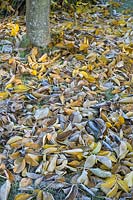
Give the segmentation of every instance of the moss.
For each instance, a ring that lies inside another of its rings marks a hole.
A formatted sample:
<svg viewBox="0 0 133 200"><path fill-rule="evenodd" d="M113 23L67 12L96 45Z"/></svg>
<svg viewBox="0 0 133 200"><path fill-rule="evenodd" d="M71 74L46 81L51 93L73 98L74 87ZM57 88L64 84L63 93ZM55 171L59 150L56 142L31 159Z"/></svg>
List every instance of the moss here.
<svg viewBox="0 0 133 200"><path fill-rule="evenodd" d="M25 36L24 34L20 43L20 46L18 47L22 48L26 48L30 46L31 45L29 37L28 37L26 33Z"/></svg>

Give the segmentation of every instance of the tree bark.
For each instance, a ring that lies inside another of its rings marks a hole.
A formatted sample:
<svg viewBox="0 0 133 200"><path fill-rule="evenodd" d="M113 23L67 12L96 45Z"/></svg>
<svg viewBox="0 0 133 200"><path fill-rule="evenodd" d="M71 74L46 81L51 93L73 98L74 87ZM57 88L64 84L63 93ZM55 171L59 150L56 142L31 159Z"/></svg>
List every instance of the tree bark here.
<svg viewBox="0 0 133 200"><path fill-rule="evenodd" d="M27 33L30 40L33 45L40 47L46 47L50 41L50 29L49 22L50 4L50 0L26 0L26 19Z"/></svg>

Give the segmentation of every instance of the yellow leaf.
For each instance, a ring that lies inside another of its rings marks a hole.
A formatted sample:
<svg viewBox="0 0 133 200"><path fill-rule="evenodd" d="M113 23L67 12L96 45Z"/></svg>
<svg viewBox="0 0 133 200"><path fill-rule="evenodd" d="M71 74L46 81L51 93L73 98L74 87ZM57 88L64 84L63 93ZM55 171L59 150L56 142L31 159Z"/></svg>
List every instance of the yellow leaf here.
<svg viewBox="0 0 133 200"><path fill-rule="evenodd" d="M74 160L68 163L68 165L70 165L72 167L76 167L80 166L80 162L76 160Z"/></svg>
<svg viewBox="0 0 133 200"><path fill-rule="evenodd" d="M30 88L28 86L21 84L22 85L18 85L14 87L14 92L17 93L22 93L28 91Z"/></svg>
<svg viewBox="0 0 133 200"><path fill-rule="evenodd" d="M128 142L125 143L127 144L127 148L131 153L133 150L133 146Z"/></svg>
<svg viewBox="0 0 133 200"><path fill-rule="evenodd" d="M124 179L124 180L128 186L129 187L133 187L133 171L132 171L126 175Z"/></svg>
<svg viewBox="0 0 133 200"><path fill-rule="evenodd" d="M117 161L116 157L114 156L116 155L111 154L113 155L109 155L108 157L111 161L116 163Z"/></svg>
<svg viewBox="0 0 133 200"><path fill-rule="evenodd" d="M117 180L118 185L122 188L122 190L126 191L124 192L129 192L129 188L127 182L124 180L118 179L120 180Z"/></svg>
<svg viewBox="0 0 133 200"><path fill-rule="evenodd" d="M118 189L118 184L115 184L113 188L107 193L107 197L111 198L116 196Z"/></svg>
<svg viewBox="0 0 133 200"><path fill-rule="evenodd" d="M94 67L95 66L89 65L87 67L89 71L92 71Z"/></svg>
<svg viewBox="0 0 133 200"><path fill-rule="evenodd" d="M84 77L84 78L88 79L88 73L84 71L80 71L80 73L78 73Z"/></svg>
<svg viewBox="0 0 133 200"><path fill-rule="evenodd" d="M12 85L14 84L10 83L6 85L5 89L10 89L14 86Z"/></svg>
<svg viewBox="0 0 133 200"><path fill-rule="evenodd" d="M34 76L38 75L37 74L37 71L35 70L30 70L30 74Z"/></svg>
<svg viewBox="0 0 133 200"><path fill-rule="evenodd" d="M98 142L96 147L95 148L92 152L94 154L96 154L100 152L102 146L100 142Z"/></svg>
<svg viewBox="0 0 133 200"><path fill-rule="evenodd" d="M45 54L41 56L38 60L38 62L46 62L48 58L47 54L45 52Z"/></svg>
<svg viewBox="0 0 133 200"><path fill-rule="evenodd" d="M84 42L81 42L80 45L80 51L85 51L86 53L89 46L88 38L84 37Z"/></svg>
<svg viewBox="0 0 133 200"><path fill-rule="evenodd" d="M79 69L82 71L86 71L87 70L87 66L85 66L87 65L83 66Z"/></svg>
<svg viewBox="0 0 133 200"><path fill-rule="evenodd" d="M19 31L19 25L17 24L12 24L10 25L11 29L11 36L17 36L17 35Z"/></svg>
<svg viewBox="0 0 133 200"><path fill-rule="evenodd" d="M72 73L72 77L74 77L78 75L79 71L79 69L74 69Z"/></svg>
<svg viewBox="0 0 133 200"><path fill-rule="evenodd" d="M81 54L76 54L74 55L76 59L80 61L85 59L85 56Z"/></svg>
<svg viewBox="0 0 133 200"><path fill-rule="evenodd" d="M109 122L106 122L106 124L107 128L111 128L112 126L113 125Z"/></svg>
<svg viewBox="0 0 133 200"><path fill-rule="evenodd" d="M43 200L43 190L39 190L37 193L37 195L36 200Z"/></svg>
<svg viewBox="0 0 133 200"><path fill-rule="evenodd" d="M109 178L107 178L105 182L101 184L101 187L105 188L109 188L110 189L115 185L116 181L116 177L117 176L113 175Z"/></svg>
<svg viewBox="0 0 133 200"><path fill-rule="evenodd" d="M2 92L0 92L0 100L5 100L9 95L10 94L6 91Z"/></svg>
<svg viewBox="0 0 133 200"><path fill-rule="evenodd" d="M83 71L82 70L79 74L87 80L88 82L93 83L97 80L93 77L93 76L88 74L87 72Z"/></svg>
<svg viewBox="0 0 133 200"><path fill-rule="evenodd" d="M121 116L119 116L118 120L121 126L122 125L125 123L125 122L124 118Z"/></svg>
<svg viewBox="0 0 133 200"><path fill-rule="evenodd" d="M10 157L10 158L14 160L18 158L19 156L20 158L20 152L18 151L16 152L15 152L8 156Z"/></svg>
<svg viewBox="0 0 133 200"><path fill-rule="evenodd" d="M16 142L22 140L22 137L18 136L13 136L15 137L11 137L7 142L7 144L11 145L11 144Z"/></svg>
<svg viewBox="0 0 133 200"><path fill-rule="evenodd" d="M102 112L101 113L101 117L105 122L109 122L109 120L107 116Z"/></svg>
<svg viewBox="0 0 133 200"><path fill-rule="evenodd" d="M14 200L28 200L29 197L31 197L31 194L24 193L20 193L22 194L18 194L17 197L16 195Z"/></svg>

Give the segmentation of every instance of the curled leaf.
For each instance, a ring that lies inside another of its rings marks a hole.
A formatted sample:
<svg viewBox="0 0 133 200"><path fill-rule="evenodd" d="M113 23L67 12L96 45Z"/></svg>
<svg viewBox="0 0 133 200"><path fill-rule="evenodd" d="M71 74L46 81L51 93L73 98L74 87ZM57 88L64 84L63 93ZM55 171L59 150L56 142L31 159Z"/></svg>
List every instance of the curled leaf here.
<svg viewBox="0 0 133 200"><path fill-rule="evenodd" d="M88 174L86 170L83 170L82 173L77 180L77 183L85 183L88 179Z"/></svg>
<svg viewBox="0 0 133 200"><path fill-rule="evenodd" d="M78 193L78 189L76 185L72 185L72 186L68 194L65 198L65 200L71 200L75 199Z"/></svg>
<svg viewBox="0 0 133 200"><path fill-rule="evenodd" d="M47 172L53 172L54 171L56 167L56 163L57 161L58 155L55 155L51 158L50 163L47 170L49 171Z"/></svg>

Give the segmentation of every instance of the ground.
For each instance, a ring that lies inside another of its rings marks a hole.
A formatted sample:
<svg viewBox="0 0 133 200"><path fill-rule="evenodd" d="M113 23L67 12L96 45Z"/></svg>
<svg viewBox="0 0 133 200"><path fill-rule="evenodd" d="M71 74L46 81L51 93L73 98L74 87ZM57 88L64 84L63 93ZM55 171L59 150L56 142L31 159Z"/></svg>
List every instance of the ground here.
<svg viewBox="0 0 133 200"><path fill-rule="evenodd" d="M132 2L128 1L123 7L119 7L120 4L114 2L95 5L85 4L81 3L77 5L75 14L72 7L68 13L65 8L53 9L51 12L51 42L47 49L38 48L31 45L26 35L25 16L9 16L5 18L1 18L0 31L0 90L0 133L1 137L0 144L0 199L13 199L18 200L35 199L39 200L44 199L70 199L94 200L101 199L118 199L123 200L127 199L132 199L133 191L133 138L132 134L133 128L133 23L132 11L130 9Z"/></svg>

